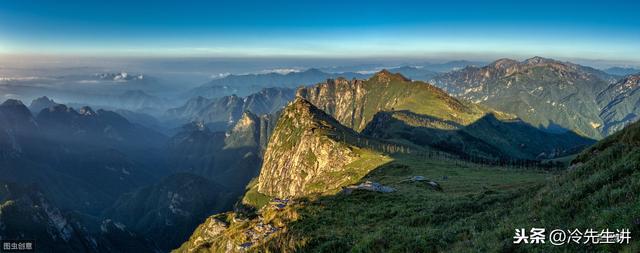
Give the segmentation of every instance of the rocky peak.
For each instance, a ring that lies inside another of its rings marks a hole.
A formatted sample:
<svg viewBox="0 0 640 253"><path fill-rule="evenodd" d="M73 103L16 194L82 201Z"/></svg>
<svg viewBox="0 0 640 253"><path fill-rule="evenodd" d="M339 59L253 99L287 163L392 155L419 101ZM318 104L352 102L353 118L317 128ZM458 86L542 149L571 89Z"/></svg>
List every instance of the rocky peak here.
<svg viewBox="0 0 640 253"><path fill-rule="evenodd" d="M5 117L10 117L14 120L23 119L21 120L27 119L32 117L31 113L28 109L20 100L12 99L8 99L0 105L0 113L5 115Z"/></svg>
<svg viewBox="0 0 640 253"><path fill-rule="evenodd" d="M245 111L240 118L229 132L225 141L225 148L253 147L258 147L260 144L260 118L254 114L249 111Z"/></svg>
<svg viewBox="0 0 640 253"><path fill-rule="evenodd" d="M372 76L370 80L373 79L379 81L377 82L386 83L393 81L409 82L410 80L399 73L392 73L386 69L383 69Z"/></svg>
<svg viewBox="0 0 640 253"><path fill-rule="evenodd" d="M493 68L500 69L505 69L511 67L518 64L519 63L515 60L506 58L501 58L503 59L499 59L488 65L489 66Z"/></svg>
<svg viewBox="0 0 640 253"><path fill-rule="evenodd" d="M47 97L48 96L42 96L44 97L40 97L33 100L30 105L29 108L32 112L37 113L44 109L57 105L57 104L54 100Z"/></svg>
<svg viewBox="0 0 640 253"><path fill-rule="evenodd" d="M627 75L629 76L625 77L624 81L626 84L637 85L640 83L640 72L639 74L631 75Z"/></svg>
<svg viewBox="0 0 640 253"><path fill-rule="evenodd" d="M254 124L259 121L259 120L258 116L254 114L249 111L244 111L240 119L234 127L234 129L238 129L245 128L250 125Z"/></svg>
<svg viewBox="0 0 640 253"><path fill-rule="evenodd" d="M552 63L556 63L558 62L552 59L546 58L545 58L538 56L536 56L526 60L523 62L524 64L533 65L545 64Z"/></svg>
<svg viewBox="0 0 640 253"><path fill-rule="evenodd" d="M318 193L341 186L341 182L344 178L331 177L331 172L340 172L345 165L356 159L357 155L350 146L338 140L340 137L356 135L353 131L341 125L334 119L303 98L298 97L285 108L277 123L264 156L264 160L259 179L258 188L259 192L271 196L283 197L292 196L301 196L313 192Z"/></svg>
<svg viewBox="0 0 640 253"><path fill-rule="evenodd" d="M618 82L613 85L615 88L615 92L619 95L625 94L630 92L631 91L635 91L639 86L640 88L640 74L636 74L638 75L629 75L622 79Z"/></svg>
<svg viewBox="0 0 640 253"><path fill-rule="evenodd" d="M0 105L1 106L6 108L11 107L20 107L25 105L19 100L15 99L8 99Z"/></svg>
<svg viewBox="0 0 640 253"><path fill-rule="evenodd" d="M88 106L84 106L80 108L78 112L79 112L80 115L87 116L94 116L96 114L92 109L92 108Z"/></svg>

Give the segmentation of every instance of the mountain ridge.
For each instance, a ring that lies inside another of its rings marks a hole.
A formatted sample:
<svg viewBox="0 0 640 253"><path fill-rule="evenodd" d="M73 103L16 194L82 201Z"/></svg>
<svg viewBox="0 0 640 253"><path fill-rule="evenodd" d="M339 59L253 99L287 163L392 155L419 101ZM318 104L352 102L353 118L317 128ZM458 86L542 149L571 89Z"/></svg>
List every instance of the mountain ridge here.
<svg viewBox="0 0 640 253"><path fill-rule="evenodd" d="M545 128L557 126L593 138L599 138L603 136L600 129L604 122L599 118L600 108L595 95L615 81L615 77L595 69L567 62L563 62L540 57L534 57L520 62L508 59L498 60L484 67L470 67L441 75L435 78L436 84L458 97L489 106L508 113L513 113L535 126Z"/></svg>
<svg viewBox="0 0 640 253"><path fill-rule="evenodd" d="M361 149L344 142L349 136L358 136L356 132L342 125L336 120L301 97L297 97L294 101L289 104L282 113L271 137L265 153L264 159L257 185L257 191L265 195L281 197L296 196L312 193L320 193L333 190L352 180L357 180L360 172L354 169L342 168L364 156ZM332 175L343 173L343 177Z"/></svg>

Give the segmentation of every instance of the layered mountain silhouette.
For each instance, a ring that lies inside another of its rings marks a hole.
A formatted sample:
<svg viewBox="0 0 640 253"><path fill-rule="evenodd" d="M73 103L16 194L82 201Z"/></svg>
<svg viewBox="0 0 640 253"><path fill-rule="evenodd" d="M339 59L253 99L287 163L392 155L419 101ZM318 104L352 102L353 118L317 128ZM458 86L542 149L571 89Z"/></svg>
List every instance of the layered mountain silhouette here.
<svg viewBox="0 0 640 253"><path fill-rule="evenodd" d="M569 132L554 134L546 133L521 121L515 116L497 111L450 96L443 91L427 83L409 80L400 75L383 70L367 80L355 80L349 81L342 79L334 80L297 90L299 94L338 119L342 123L375 138L402 142L407 141L422 147L436 149L464 156L475 156L494 160L507 159L536 159L551 158L575 153L593 142L588 139Z"/></svg>
<svg viewBox="0 0 640 253"><path fill-rule="evenodd" d="M171 109L166 112L166 117L180 121L203 121L210 127L215 130L225 130L233 126L241 117L244 111L249 111L258 115L275 113L293 99L295 93L293 89L285 88L265 88L256 93L247 96L243 98L233 95L219 98L209 99L200 96L190 99L181 107Z"/></svg>
<svg viewBox="0 0 640 253"><path fill-rule="evenodd" d="M348 78L363 78L368 75L349 72L341 73L326 73L314 68L298 72L292 72L285 74L275 73L236 75L230 75L223 78L213 80L189 91L187 97L202 96L208 98L220 97L235 94L239 96L245 96L259 91L265 88L275 87L296 88L302 85L320 82L324 80L341 76Z"/></svg>
<svg viewBox="0 0 640 253"><path fill-rule="evenodd" d="M0 103L0 238L35 239L39 247L58 252L201 252L360 251L364 252L469 251L525 251L529 250L493 239L513 232L512 223L546 227L626 224L636 231L637 198L632 193L637 186L638 116L640 104L638 75L618 75L619 70L602 71L568 62L536 57L522 61L501 59L481 68L464 61L433 67L406 66L373 72L332 74L315 69L284 74L233 75L214 80L187 93L182 106L141 90L119 87L120 93L92 96L100 107L59 103L45 96L33 100L29 107L14 98ZM143 82L147 78L116 73L93 77L111 83ZM622 251L624 246L605 246L593 250Z"/></svg>
<svg viewBox="0 0 640 253"><path fill-rule="evenodd" d="M47 97L48 96L45 96L34 99L29 106L29 108L31 112L36 114L40 112L41 110L57 105L57 104L54 100Z"/></svg>
<svg viewBox="0 0 640 253"><path fill-rule="evenodd" d="M599 117L600 106L597 100L598 93L608 87L610 83L615 82L616 77L595 69L567 62L563 62L539 57L535 57L521 62L509 59L500 59L484 67L469 67L435 77L436 84L456 96L489 106L502 111L515 114L532 125L547 128L552 131L561 131L567 129L592 138L601 138L603 134L601 128L605 122Z"/></svg>
<svg viewBox="0 0 640 253"><path fill-rule="evenodd" d="M361 247L397 251L409 248L443 250L451 247L492 251L500 250L500 235L514 230L507 224L527 224L542 223L546 226L561 226L567 222L578 227L595 222L601 226L614 223L619 219L607 214L612 202L628 222L634 220L637 198L625 195L638 179L633 169L637 164L638 123L632 124L580 153L565 174L533 184L534 174L524 177L521 186L505 178L521 172L497 169L478 181L457 179L467 173L480 173L467 164L459 171L448 161L435 162L407 152L396 154L361 145L367 142L401 143L416 150L419 155L423 146L460 154L495 158L530 159L534 160L555 158L579 152L595 141L571 132L551 133L540 129L516 117L448 96L440 90L425 83L412 82L399 75L384 71L365 81L330 80L318 85L300 89L297 98L282 111L267 147L258 180L248 184L242 203L257 208L254 212L239 209L209 217L176 252L265 251L324 251L328 248L344 251ZM413 244L416 239L403 236L425 234L422 225L453 233L439 245L428 241ZM422 180L437 180L444 185L444 193L436 193L421 185ZM472 237L462 246L455 239L467 235L470 230L488 237ZM361 181L366 189L352 193L341 188ZM403 108L415 100L424 101L428 106L412 110ZM618 245L605 245L601 248L614 251L626 247ZM411 94L394 91L398 86L411 89ZM394 187L389 188L366 180L376 179ZM621 194L609 200L610 189L617 189ZM498 214L504 215L505 222L488 219ZM432 173L438 171L426 179L412 173ZM464 196L459 192L463 189L472 189ZM473 183L481 185L482 189L473 188ZM351 100L341 100L340 96L348 96ZM452 176L436 177L441 173ZM343 235L355 240L344 240ZM487 244L486 239L496 242ZM338 232L341 236L330 236Z"/></svg>

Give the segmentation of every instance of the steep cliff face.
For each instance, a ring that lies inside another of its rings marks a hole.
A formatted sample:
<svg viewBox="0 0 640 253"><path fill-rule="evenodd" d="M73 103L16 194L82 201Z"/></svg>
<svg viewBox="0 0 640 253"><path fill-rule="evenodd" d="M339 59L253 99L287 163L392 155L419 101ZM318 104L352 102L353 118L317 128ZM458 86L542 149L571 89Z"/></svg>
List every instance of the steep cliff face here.
<svg viewBox="0 0 640 253"><path fill-rule="evenodd" d="M280 197L300 196L312 193L322 193L336 189L362 176L366 166L361 167L354 167L350 165L368 152L347 143L343 140L354 138L357 134L352 130L340 124L334 119L304 99L299 97L286 107L279 119L266 151L258 183L258 191L264 195ZM375 166L375 162L367 166Z"/></svg>
<svg viewBox="0 0 640 253"><path fill-rule="evenodd" d="M640 114L640 74L630 75L611 85L606 89L599 93L597 98L598 102L602 108L600 114L600 116L604 122L602 129L602 132L606 135L611 134L622 129L627 125L637 121Z"/></svg>
<svg viewBox="0 0 640 253"><path fill-rule="evenodd" d="M225 140L225 149L248 147L258 147L261 155L263 154L266 149L269 138L275 126L279 114L278 112L271 114L257 115L249 111L245 111L234 127L229 131Z"/></svg>
<svg viewBox="0 0 640 253"><path fill-rule="evenodd" d="M296 197L317 197L316 193L324 196L335 193L344 186L358 182L374 169L378 168L391 161L390 157L360 146L373 141L365 138L351 129L342 125L336 120L301 97L298 97L281 112L265 153L262 168L257 181L250 182L241 204L259 209L257 216L247 215L251 208L215 215L211 217L203 224L197 228L189 240L173 252L245 252L255 246L268 242L274 235L288 230L286 223L297 219L297 213L286 211L282 208L297 204ZM234 131L255 130L255 124L258 118L247 114L245 119L239 122ZM269 202L273 197L284 198L292 197L291 201Z"/></svg>
<svg viewBox="0 0 640 253"><path fill-rule="evenodd" d="M450 120L462 124L468 124L481 117L486 111L478 106L458 100L448 95L442 90L424 82L408 80L399 74L393 74L388 71L383 70L367 80L350 80L341 79L331 80L314 86L298 89L297 94L334 117L341 123L358 131L363 130L376 113L380 111L407 110L420 114L429 115L445 120Z"/></svg>
<svg viewBox="0 0 640 253"><path fill-rule="evenodd" d="M225 140L225 148L246 147L255 147L259 146L260 140L260 118L256 115L248 111L245 111L237 122L227 135L228 136Z"/></svg>

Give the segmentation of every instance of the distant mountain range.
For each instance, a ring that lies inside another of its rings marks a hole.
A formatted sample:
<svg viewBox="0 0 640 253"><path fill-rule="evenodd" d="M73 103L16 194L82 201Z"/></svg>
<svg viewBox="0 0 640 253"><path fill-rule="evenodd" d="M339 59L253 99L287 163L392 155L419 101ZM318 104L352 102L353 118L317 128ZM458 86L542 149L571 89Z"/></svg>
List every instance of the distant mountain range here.
<svg viewBox="0 0 640 253"><path fill-rule="evenodd" d="M63 208L71 208L91 213L98 211L119 193L154 179L153 174L163 173L162 167L154 168L153 172L148 166L154 164L153 160L161 157L159 149L166 139L162 134L131 123L115 113L102 110L95 112L90 108L86 107L77 111L64 105L57 105L41 111L37 117L33 117L28 109L20 101L7 100L0 107L0 116L3 122L12 122L2 126L2 133L7 134L1 138L3 159L2 173L3 179L23 183L37 183L46 194L56 193L50 197Z"/></svg>
<svg viewBox="0 0 640 253"><path fill-rule="evenodd" d="M298 98L283 111L268 148L258 182L249 184L242 203L255 207L257 212L240 209L211 216L195 230L190 239L181 245L175 252L308 251L326 251L328 247L342 252L364 247L366 252L387 251L395 252L407 249L443 251L454 248L466 251L480 250L490 252L504 250L504 234L510 234L513 229L511 224L524 224L528 227L541 222L550 226L562 226L569 223L571 227L595 225L604 227L621 222L638 220L633 211L638 210L638 197L629 195L629 187L639 187L637 170L640 139L640 123L634 123L585 150L572 160L570 168L559 175L537 174L524 170L510 170L502 168L478 167L472 164L455 165L446 161L435 161L415 156L387 156L383 153L361 150L339 136L357 136L356 132L343 126L329 115L302 98ZM428 240L416 242L425 232L424 227L436 230L431 234L448 238L437 243ZM624 251L636 248L636 244L597 245L605 251ZM581 251L582 245L566 245L562 251ZM462 244L457 240L460 236L469 236L468 241ZM621 215L610 215L612 206ZM515 248L526 251L530 245ZM492 218L499 214L503 217L499 221ZM469 229L480 235L470 236ZM501 133L505 129L498 126L497 131ZM494 124L489 120L485 124Z"/></svg>
<svg viewBox="0 0 640 253"><path fill-rule="evenodd" d="M593 142L588 139L580 137L572 133L563 134L550 134L517 119L514 115L510 115L452 97L440 89L421 81L411 81L398 74L383 70L367 80L358 80L348 81L343 79L333 80L298 90L299 95L333 116L345 125L373 137L391 140L403 140L422 147L433 148L464 156L474 155L492 159L539 159L565 155L577 152Z"/></svg>
<svg viewBox="0 0 640 253"><path fill-rule="evenodd" d="M126 240L133 249L148 250L150 246L145 240L109 221L96 217L121 194L152 182L168 172L161 166L155 166L162 156L157 147L167 138L151 130L132 124L115 113L101 110L95 111L87 107L75 110L59 103L43 110L34 118L28 108L18 100L6 100L0 107L0 163L0 177L4 183L16 185L3 202L3 221L25 222L21 225L16 224L1 233L3 237L21 233L24 239L36 239L41 247L68 251L85 250L94 251L117 250L120 244ZM34 231L41 231L36 234L29 234Z"/></svg>
<svg viewBox="0 0 640 253"><path fill-rule="evenodd" d="M535 126L552 130L568 129L593 138L599 138L603 136L602 127L605 123L599 116L601 108L597 95L611 84L617 81L616 77L595 69L566 62L562 62L539 57L535 57L521 62L503 58L484 67L470 67L441 75L435 78L435 84L456 96L506 112L515 114Z"/></svg>
<svg viewBox="0 0 640 253"><path fill-rule="evenodd" d="M244 96L258 91L264 88L275 87L298 88L298 87L322 82L328 79L335 79L339 77L350 79L354 78L359 79L366 79L372 74L384 68L370 66L366 69L352 68L324 68L325 71L313 68L302 71L295 71L287 73L279 73L273 72L256 74L230 75L220 78L214 79L207 83L193 89L184 95L187 97L201 96L207 98L213 98L231 95ZM427 81L439 73L477 65L482 63L477 62L463 61L454 61L445 63L427 63L416 65L406 65L388 69L393 72L398 72L412 79Z"/></svg>
<svg viewBox="0 0 640 253"><path fill-rule="evenodd" d="M259 117L247 112L241 115L238 123L227 132L211 132L202 125L194 123L185 126L181 132L170 138L148 128L132 123L117 113L100 109L95 111L85 106L77 110L44 97L31 103L34 110L47 106L34 117L29 109L18 100L8 100L0 105L0 182L12 185L11 193L0 194L3 224L13 231L0 230L0 235L13 237L21 233L30 235L24 239L37 239L40 247L49 247L63 251L83 251L80 247L89 247L89 251L124 251L135 249L142 252L165 251L177 247L203 218L216 212L229 209L251 178L257 176L263 151L272 128L270 116L264 115ZM251 99L250 105L262 105L263 100ZM24 226L13 222L3 223L6 219L23 222ZM142 219L140 213L149 214ZM41 231L35 235L28 231Z"/></svg>
<svg viewBox="0 0 640 253"><path fill-rule="evenodd" d="M375 64L359 64L351 66L340 66L320 68L321 71L332 73L342 73L346 72L365 73L369 73L371 74L379 71L385 69L393 70L408 67L436 73L443 73L461 69L468 66L482 66L487 64L488 62L460 60L454 60L456 61L436 62L423 62L398 64L394 66L393 65ZM403 73L405 76L407 73Z"/></svg>
<svg viewBox="0 0 640 253"><path fill-rule="evenodd" d="M604 122L604 124L601 129L604 135L608 135L620 130L626 126L638 120L640 113L640 74L635 75L630 75L623 78L619 81L611 85L599 93L596 98L601 108L600 115Z"/></svg>
<svg viewBox="0 0 640 253"><path fill-rule="evenodd" d="M301 86L319 82L332 78L336 78L340 76L347 78L362 78L368 75L348 72L342 73L326 73L316 69L309 69L301 72L292 72L285 74L275 73L236 75L231 75L221 78L212 80L209 82L193 89L186 94L187 97L201 96L207 98L213 98L232 95L245 96L259 91L265 88L276 87L281 87L294 89Z"/></svg>
<svg viewBox="0 0 640 253"><path fill-rule="evenodd" d="M624 76L634 74L640 74L640 69L636 68L615 67L612 67L610 68L604 69L603 71L609 74L621 76Z"/></svg>
<svg viewBox="0 0 640 253"><path fill-rule="evenodd" d="M169 101L137 86L154 79L141 74L105 73L89 77L91 82L73 82L89 90L92 84L123 85L107 94L99 91L72 105L38 94L28 107L18 100L9 99L0 104L0 238L37 239L38 247L58 252L180 252L301 251L362 252L465 251L522 251L493 240L490 245L482 240L513 232L508 224L544 223L556 226L554 212L577 228L600 220L634 223L637 199L628 194L638 181L632 169L638 159L638 118L640 107L640 74L619 75L615 69L604 71L567 62L536 57L522 61L500 59L485 66L465 61L431 64L404 65L375 72L337 68L227 76L212 80ZM569 196L576 205L564 203L558 196ZM80 77L65 77L67 81L78 81ZM378 65L367 65L360 68L377 69ZM495 222L495 217L503 217L506 221ZM584 211L583 205L597 211ZM602 251L620 251L614 247Z"/></svg>
<svg viewBox="0 0 640 253"><path fill-rule="evenodd" d="M44 109L57 105L57 104L54 100L47 97L48 96L44 96L33 100L29 106L29 110L33 113L36 114L43 110Z"/></svg>
<svg viewBox="0 0 640 253"><path fill-rule="evenodd" d="M78 102L70 103L70 105L78 105L82 106L84 105L103 108L111 110L127 110L140 113L144 113L152 115L160 115L174 103L166 99L151 95L144 91L140 90L126 90L121 93L112 95L94 96L84 102L81 100Z"/></svg>
<svg viewBox="0 0 640 253"><path fill-rule="evenodd" d="M217 98L209 99L199 96L188 100L183 106L171 109L166 112L165 117L170 120L181 122L190 121L203 121L210 127L215 130L226 130L235 124L246 110L258 115L274 113L279 110L290 101L294 98L295 90L288 88L265 88L257 92L249 95L243 98L234 95Z"/></svg>

